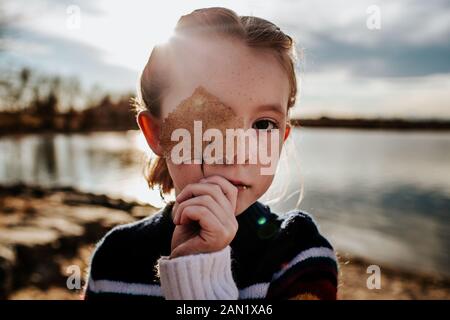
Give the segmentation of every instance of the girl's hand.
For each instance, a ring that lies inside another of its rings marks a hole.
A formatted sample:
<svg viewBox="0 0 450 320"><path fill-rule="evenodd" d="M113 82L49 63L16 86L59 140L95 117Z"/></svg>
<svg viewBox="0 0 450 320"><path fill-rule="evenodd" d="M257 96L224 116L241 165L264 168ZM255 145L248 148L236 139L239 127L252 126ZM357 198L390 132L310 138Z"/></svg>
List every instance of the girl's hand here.
<svg viewBox="0 0 450 320"><path fill-rule="evenodd" d="M192 254L203 253L218 251L226 247L234 238L238 228L238 224L235 215L236 204L238 189L226 179L220 176L212 176L201 180L197 183L187 185L177 197L176 202L173 208L175 228L172 239L171 248L171 258Z"/></svg>

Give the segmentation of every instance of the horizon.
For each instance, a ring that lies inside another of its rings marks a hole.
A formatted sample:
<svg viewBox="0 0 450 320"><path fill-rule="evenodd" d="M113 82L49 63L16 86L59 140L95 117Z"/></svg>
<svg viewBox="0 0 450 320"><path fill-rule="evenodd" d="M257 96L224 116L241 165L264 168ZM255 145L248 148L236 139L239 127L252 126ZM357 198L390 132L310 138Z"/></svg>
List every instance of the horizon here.
<svg viewBox="0 0 450 320"><path fill-rule="evenodd" d="M450 45L448 39L450 5L440 1L427 2L407 1L396 4L377 0L375 5L368 1L329 5L314 5L314 14L302 14L311 10L311 1L296 3L289 1L278 2L232 1L225 6L242 15L256 15L272 21L297 41L297 49L303 49L304 56L297 67L299 72L299 99L291 115L293 119L329 117L336 118L440 119L450 119L450 59ZM78 78L82 87L87 90L96 86L114 95L135 91L138 76L150 53L152 46L166 39L180 16L200 7L221 6L225 4L216 1L200 2L167 1L164 5L155 6L133 2L101 1L93 3L86 1L65 1L41 0L24 6L24 0L3 2L0 8L6 17L13 17L4 30L4 36L0 38L0 69L11 70L27 67L38 73Z"/></svg>

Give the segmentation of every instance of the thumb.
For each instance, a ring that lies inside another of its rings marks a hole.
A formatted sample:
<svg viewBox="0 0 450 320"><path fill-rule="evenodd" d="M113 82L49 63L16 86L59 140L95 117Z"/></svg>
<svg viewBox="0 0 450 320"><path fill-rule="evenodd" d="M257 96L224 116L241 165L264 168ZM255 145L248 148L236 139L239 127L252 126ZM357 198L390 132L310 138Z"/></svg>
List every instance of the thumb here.
<svg viewBox="0 0 450 320"><path fill-rule="evenodd" d="M172 252L170 256L170 258L174 258L182 256L184 256L197 253L202 253L202 248L204 245L203 241L200 237L196 236L196 237L190 239L176 247Z"/></svg>

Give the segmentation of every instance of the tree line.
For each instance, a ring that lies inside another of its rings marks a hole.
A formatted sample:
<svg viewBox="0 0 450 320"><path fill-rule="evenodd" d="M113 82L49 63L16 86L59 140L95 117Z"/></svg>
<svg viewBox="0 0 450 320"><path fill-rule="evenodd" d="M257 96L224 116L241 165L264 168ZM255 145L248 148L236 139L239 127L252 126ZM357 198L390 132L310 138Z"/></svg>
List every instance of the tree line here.
<svg viewBox="0 0 450 320"><path fill-rule="evenodd" d="M58 131L69 132L99 130L124 130L137 128L131 105L133 95L129 93L113 94L106 92L97 86L84 90L77 78L51 75L43 75L33 71L29 68L23 68L15 71L2 71L0 78L0 133L40 132L47 131Z"/></svg>

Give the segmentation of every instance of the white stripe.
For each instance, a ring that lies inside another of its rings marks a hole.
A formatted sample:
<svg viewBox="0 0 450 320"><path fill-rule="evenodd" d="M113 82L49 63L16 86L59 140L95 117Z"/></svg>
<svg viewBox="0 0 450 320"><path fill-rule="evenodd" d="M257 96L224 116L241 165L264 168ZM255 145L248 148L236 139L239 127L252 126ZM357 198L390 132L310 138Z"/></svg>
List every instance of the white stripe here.
<svg viewBox="0 0 450 320"><path fill-rule="evenodd" d="M266 282L268 283L258 283L245 288L239 290L239 298L242 299L253 299L262 298L266 297L267 293L270 283Z"/></svg>
<svg viewBox="0 0 450 320"><path fill-rule="evenodd" d="M163 297L161 286L136 283L130 283L107 280L97 280L89 279L88 289L93 292L98 293L100 292L136 295L153 296ZM324 247L317 247L315 248L311 248L301 252L293 259L281 270L272 276L272 281L273 281L279 278L286 272L295 265L310 258L319 257L325 257L336 261L336 257L334 252L332 249ZM240 299L254 299L266 297L270 283L258 283L239 290L239 295Z"/></svg>
<svg viewBox="0 0 450 320"><path fill-rule="evenodd" d="M116 281L106 280L96 280L90 279L88 286L88 290L97 293L101 292L106 293L114 293L135 295L154 296L162 297L163 296L161 288L159 285L154 285L134 283L129 283Z"/></svg>
<svg viewBox="0 0 450 320"><path fill-rule="evenodd" d="M301 262L311 258L320 257L324 257L329 258L335 261L336 261L336 257L334 252L332 249L325 247L314 247L316 248L311 248L301 252L288 263L283 269L273 275L275 276L272 277L272 281L277 279L279 278L287 271L295 265Z"/></svg>
<svg viewBox="0 0 450 320"><path fill-rule="evenodd" d="M133 283L128 283L116 281L104 280L92 280L92 278L89 282L89 290L96 293L108 293L129 294L134 295L157 296L163 296L161 288L159 285L152 285ZM240 299L252 299L263 298L266 296L270 283L258 283L245 288L239 290L239 295Z"/></svg>

